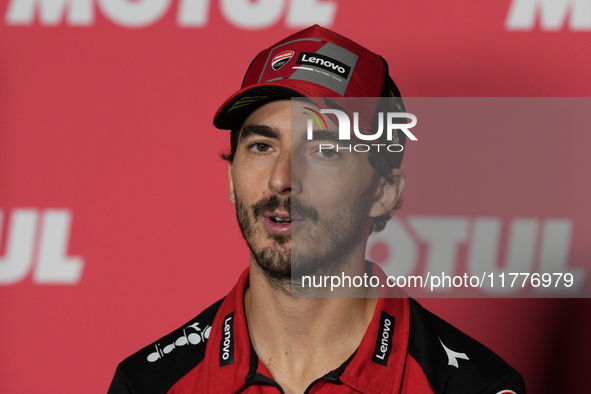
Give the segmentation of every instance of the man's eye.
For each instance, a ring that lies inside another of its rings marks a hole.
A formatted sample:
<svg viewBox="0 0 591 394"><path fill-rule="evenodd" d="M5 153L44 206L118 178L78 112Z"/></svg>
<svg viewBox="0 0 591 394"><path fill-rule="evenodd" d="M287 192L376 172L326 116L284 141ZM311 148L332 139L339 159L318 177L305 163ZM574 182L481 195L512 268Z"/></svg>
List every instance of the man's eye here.
<svg viewBox="0 0 591 394"><path fill-rule="evenodd" d="M335 150L329 149L320 149L319 152L321 156L322 157L326 159L332 159L338 157L339 155Z"/></svg>
<svg viewBox="0 0 591 394"><path fill-rule="evenodd" d="M250 147L254 152L261 153L269 152L272 149L271 146L265 143L255 143L250 146Z"/></svg>

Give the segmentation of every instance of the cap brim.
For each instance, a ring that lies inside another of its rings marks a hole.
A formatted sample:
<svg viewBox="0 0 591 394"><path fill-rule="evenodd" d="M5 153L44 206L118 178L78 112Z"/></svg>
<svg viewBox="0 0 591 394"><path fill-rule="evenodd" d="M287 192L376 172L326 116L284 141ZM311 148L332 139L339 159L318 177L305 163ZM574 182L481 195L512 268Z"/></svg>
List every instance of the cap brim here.
<svg viewBox="0 0 591 394"><path fill-rule="evenodd" d="M240 127L247 116L262 105L272 100L280 98L303 97L329 97L337 95L334 91L318 85L313 85L306 81L290 80L281 80L277 81L264 83L242 89L235 93L223 103L215 115L213 123L216 128L227 130L232 130Z"/></svg>

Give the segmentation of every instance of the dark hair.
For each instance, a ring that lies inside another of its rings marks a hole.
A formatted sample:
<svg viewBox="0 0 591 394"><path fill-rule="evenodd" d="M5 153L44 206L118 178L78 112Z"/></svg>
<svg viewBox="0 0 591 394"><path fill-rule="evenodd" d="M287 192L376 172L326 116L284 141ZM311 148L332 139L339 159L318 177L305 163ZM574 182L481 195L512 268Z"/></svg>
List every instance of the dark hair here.
<svg viewBox="0 0 591 394"><path fill-rule="evenodd" d="M230 133L230 150L225 153L221 153L220 156L222 159L228 162L233 162L235 155L237 149L240 129L233 129Z"/></svg>
<svg viewBox="0 0 591 394"><path fill-rule="evenodd" d="M368 159L371 165L376 171L378 175L382 177L390 184L394 183L395 179L392 175L392 169L397 168L390 157L391 153L384 150L377 151L370 150L368 157ZM383 230L390 219L394 211L400 209L402 205L402 200L399 199L391 211L378 217L373 218L370 230L370 234L379 232ZM240 129L233 129L230 133L230 150L219 155L224 161L233 162L239 141Z"/></svg>

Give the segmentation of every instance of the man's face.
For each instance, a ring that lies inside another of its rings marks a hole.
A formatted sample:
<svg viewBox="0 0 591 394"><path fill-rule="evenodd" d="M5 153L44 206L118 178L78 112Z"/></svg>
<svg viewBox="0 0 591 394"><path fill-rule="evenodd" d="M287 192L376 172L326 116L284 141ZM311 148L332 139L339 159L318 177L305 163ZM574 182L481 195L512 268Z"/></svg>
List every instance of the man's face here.
<svg viewBox="0 0 591 394"><path fill-rule="evenodd" d="M236 206L238 222L251 251L251 258L269 280L278 285L290 281L292 274L299 273L318 274L332 272L348 263L348 257L356 249L364 249L371 222L370 212L379 194L380 179L371 166L365 153L319 151L319 144L335 143L328 134L312 141L306 139L307 110L302 107L314 105L308 102L301 102L293 107L294 115L292 120L292 104L290 100L277 100L262 106L253 112L245 121L242 127L234 159L229 167L230 187L229 198ZM329 124L329 132L336 135L339 128L326 117Z"/></svg>

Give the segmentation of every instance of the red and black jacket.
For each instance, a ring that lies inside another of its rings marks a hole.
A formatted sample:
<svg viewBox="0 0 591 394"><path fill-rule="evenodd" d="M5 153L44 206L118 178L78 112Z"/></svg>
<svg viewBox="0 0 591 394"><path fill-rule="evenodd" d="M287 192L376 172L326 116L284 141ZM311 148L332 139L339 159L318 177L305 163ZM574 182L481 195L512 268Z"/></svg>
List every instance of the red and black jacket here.
<svg viewBox="0 0 591 394"><path fill-rule="evenodd" d="M526 389L521 375L490 350L423 308L413 298L379 298L371 323L356 352L338 368L311 383L305 393L417 393L524 394ZM248 282L247 269L228 296L212 305L195 318L175 331L129 357L118 366L108 394L260 393L283 393L265 366L258 358L250 342L243 308L243 295Z"/></svg>

